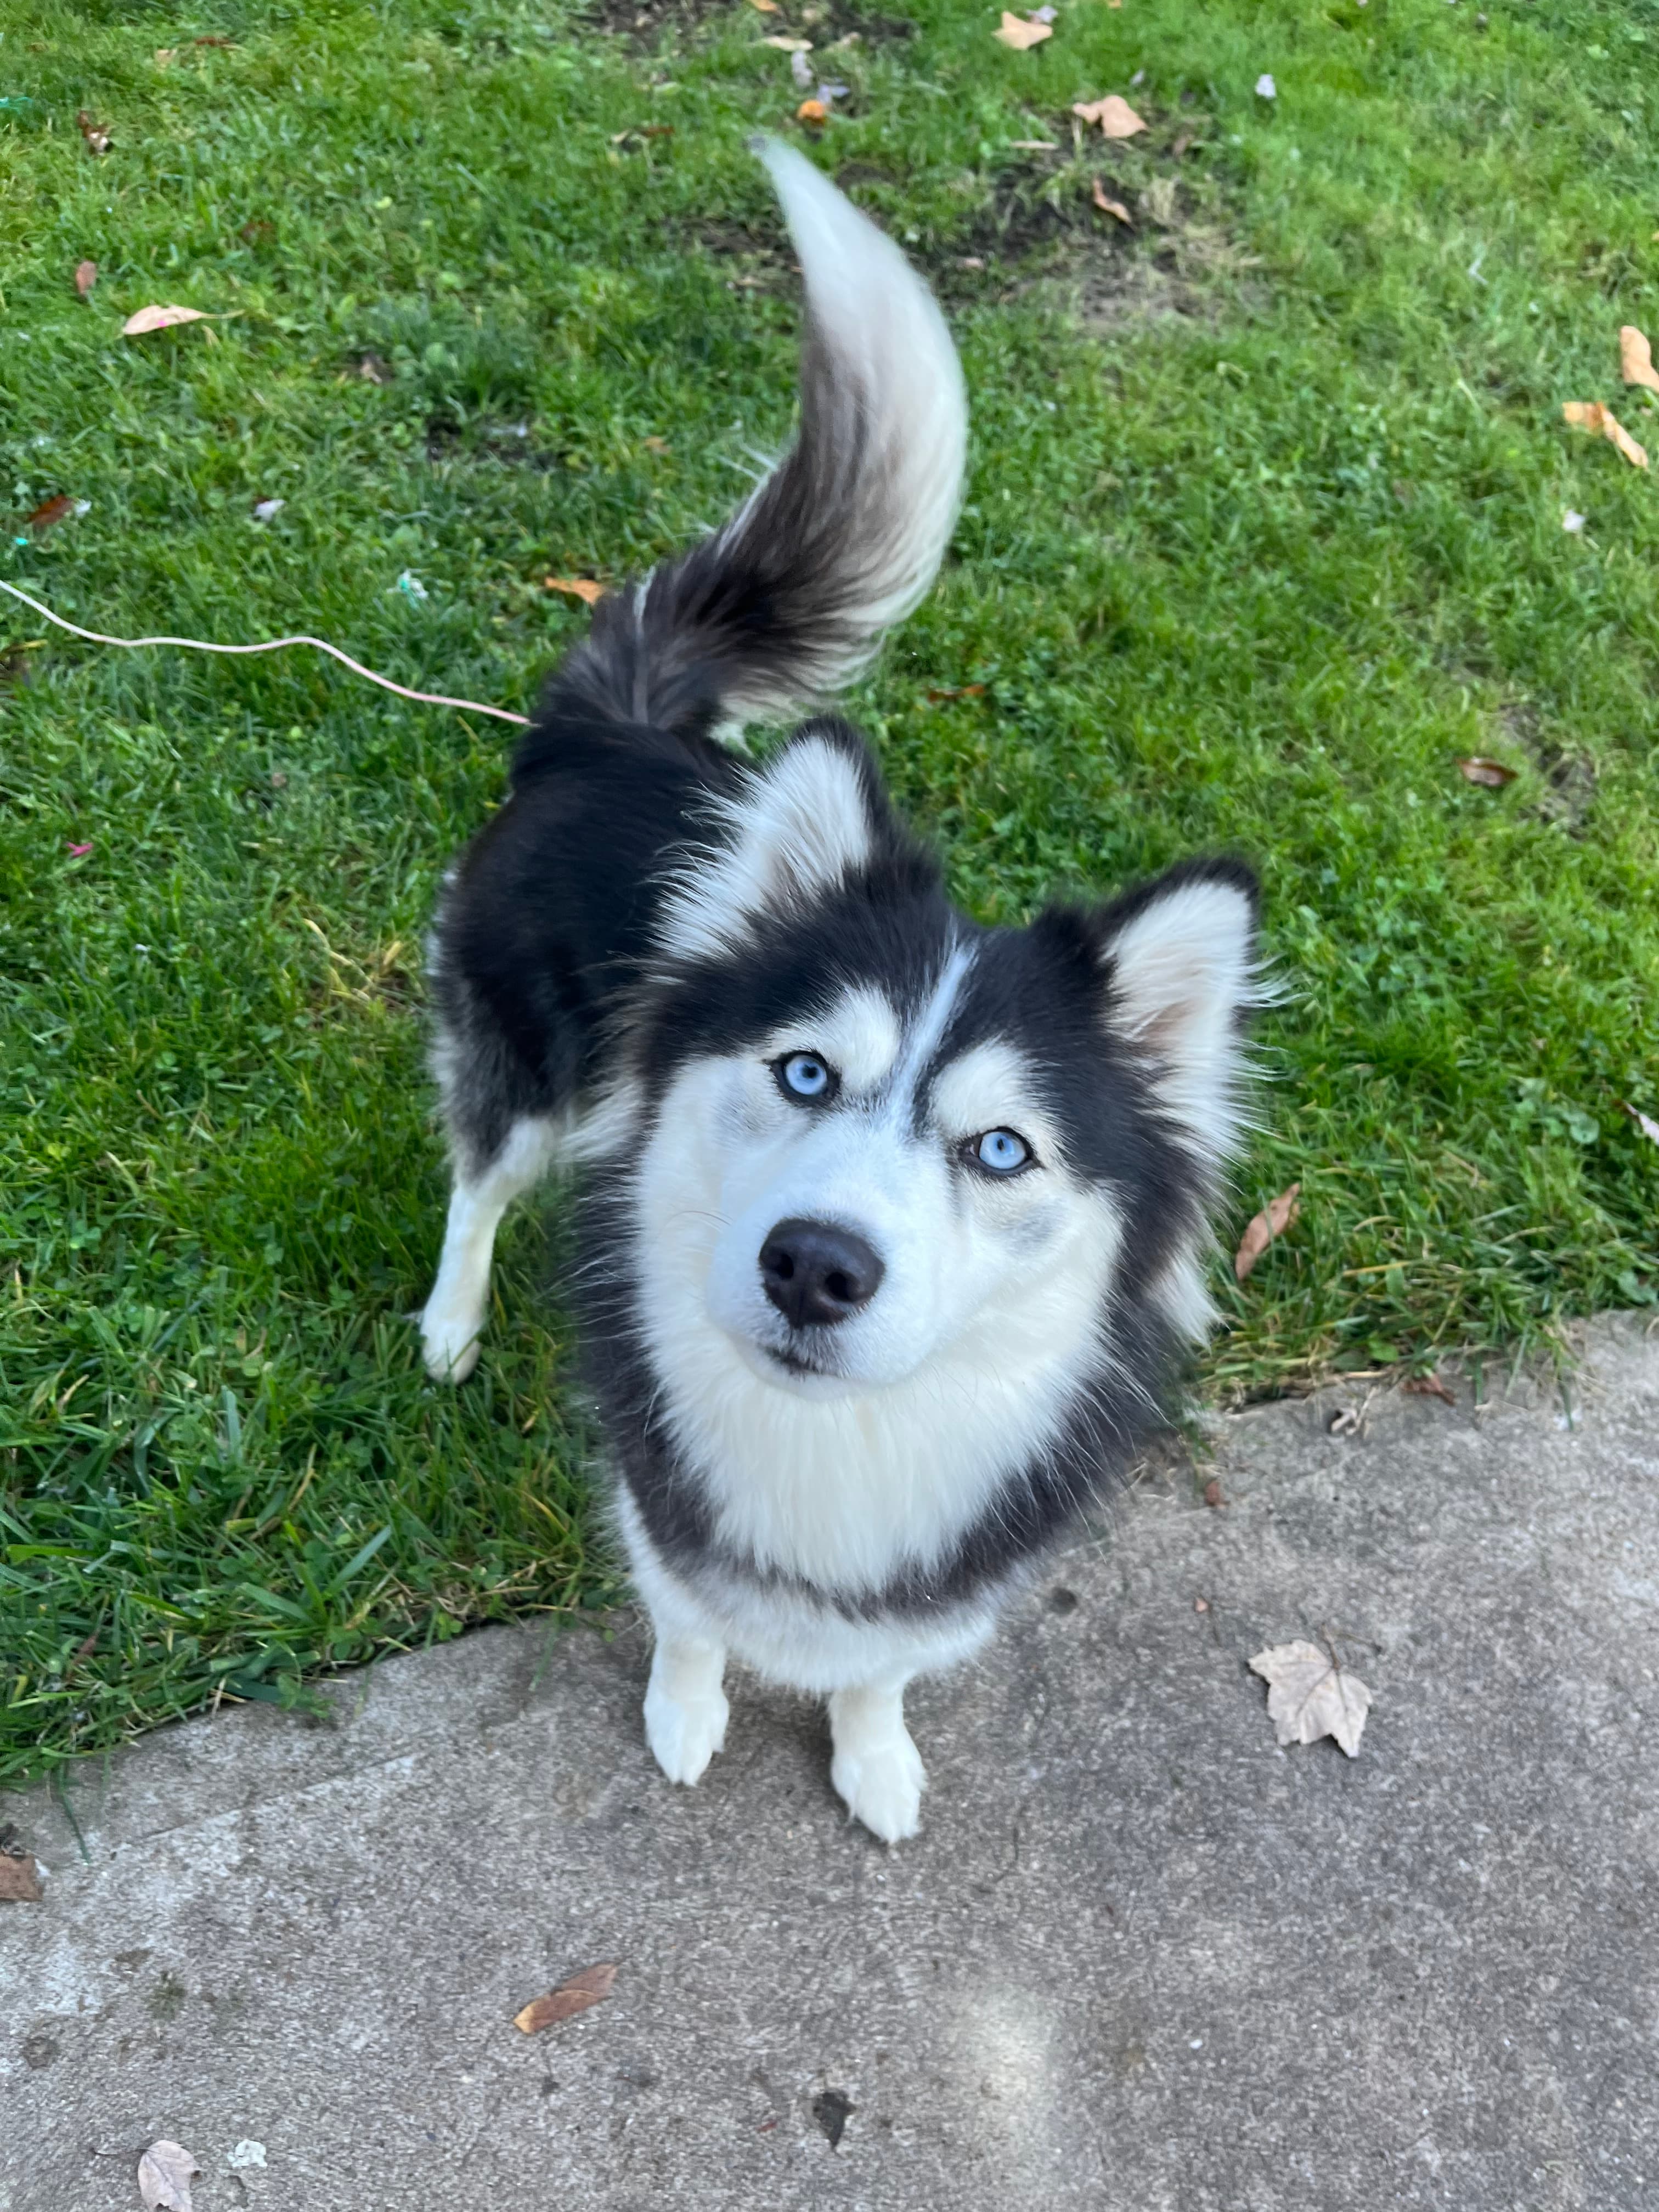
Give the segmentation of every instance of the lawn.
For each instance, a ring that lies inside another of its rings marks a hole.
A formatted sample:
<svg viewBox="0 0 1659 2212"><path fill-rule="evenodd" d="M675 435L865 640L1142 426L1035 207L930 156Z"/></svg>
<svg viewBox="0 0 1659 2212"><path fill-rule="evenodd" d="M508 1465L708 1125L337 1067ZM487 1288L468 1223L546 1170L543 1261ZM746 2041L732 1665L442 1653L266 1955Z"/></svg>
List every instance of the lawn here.
<svg viewBox="0 0 1659 2212"><path fill-rule="evenodd" d="M1659 449L1659 404L1618 381L1620 325L1659 329L1659 0L1061 0L1049 40L1022 53L995 41L996 7L920 0L902 20L852 5L311 0L88 4L14 8L0 39L0 574L88 627L234 640L317 630L403 683L521 708L586 614L544 578L621 578L717 520L788 428L797 311L790 258L745 138L758 123L805 142L935 277L961 343L975 416L969 497L941 585L852 702L974 911L1018 919L1052 886L1105 888L1200 848L1237 848L1261 865L1283 1000L1261 1026L1261 1126L1222 1238L1296 1179L1302 1217L1241 1287L1216 1261L1226 1322L1200 1379L1229 1400L1470 1350L1510 1358L1577 1311L1659 1303L1659 1150L1624 1109L1659 1112L1658 487L1605 442L1563 424L1563 401L1601 398ZM0 1775L30 1775L223 1696L295 1701L314 1671L518 1613L600 1605L617 1587L585 1483L555 1205L510 1228L483 1367L459 1396L423 1379L411 1324L438 1250L445 1180L422 1062L420 942L441 867L500 795L510 732L481 717L406 706L307 653L247 662L81 646L4 601L0 641ZM816 132L774 36L812 39L808 76L846 88ZM1125 142L1073 125L1072 103L1120 92L1148 125ZM125 338L122 320L147 302L185 303L225 319ZM1464 781L1472 755L1516 771L1501 789ZM48 529L27 518L58 496L87 505Z"/></svg>

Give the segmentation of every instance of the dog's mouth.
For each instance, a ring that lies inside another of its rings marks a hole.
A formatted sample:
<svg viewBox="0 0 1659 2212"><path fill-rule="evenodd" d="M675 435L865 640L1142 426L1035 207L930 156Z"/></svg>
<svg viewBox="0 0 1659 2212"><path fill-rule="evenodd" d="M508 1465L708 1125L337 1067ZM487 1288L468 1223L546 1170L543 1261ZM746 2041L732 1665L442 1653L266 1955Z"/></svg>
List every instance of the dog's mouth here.
<svg viewBox="0 0 1659 2212"><path fill-rule="evenodd" d="M823 1378L836 1376L836 1370L822 1364L793 1346L763 1346L763 1349L769 1363L783 1372L795 1378Z"/></svg>

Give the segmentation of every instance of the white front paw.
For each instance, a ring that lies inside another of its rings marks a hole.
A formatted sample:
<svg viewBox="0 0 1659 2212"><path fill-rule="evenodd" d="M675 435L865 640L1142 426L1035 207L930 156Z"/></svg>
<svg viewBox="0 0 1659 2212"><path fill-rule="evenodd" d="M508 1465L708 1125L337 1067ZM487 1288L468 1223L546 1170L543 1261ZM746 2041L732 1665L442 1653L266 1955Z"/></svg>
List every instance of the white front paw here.
<svg viewBox="0 0 1659 2212"><path fill-rule="evenodd" d="M926 1771L908 1733L901 1729L896 1737L885 1740L878 1747L856 1751L837 1748L832 1760L831 1780L852 1815L882 1839L890 1844L917 1833L921 1795L927 1785Z"/></svg>
<svg viewBox="0 0 1659 2212"><path fill-rule="evenodd" d="M665 1776L673 1782L692 1786L699 1781L714 1755L724 1747L730 1703L720 1689L681 1698L671 1695L653 1680L648 1686L643 1704L647 1743Z"/></svg>
<svg viewBox="0 0 1659 2212"><path fill-rule="evenodd" d="M475 1369L480 1354L483 1314L438 1307L435 1301L428 1304L421 1318L421 1332L425 1366L434 1379L458 1384L465 1381Z"/></svg>

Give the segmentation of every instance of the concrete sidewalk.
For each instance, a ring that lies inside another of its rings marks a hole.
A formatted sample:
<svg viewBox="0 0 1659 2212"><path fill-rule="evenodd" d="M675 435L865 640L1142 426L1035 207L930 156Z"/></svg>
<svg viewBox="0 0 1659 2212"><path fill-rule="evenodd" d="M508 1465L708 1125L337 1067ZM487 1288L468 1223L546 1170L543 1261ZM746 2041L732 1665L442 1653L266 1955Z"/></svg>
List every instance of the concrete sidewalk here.
<svg viewBox="0 0 1659 2212"><path fill-rule="evenodd" d="M915 1694L912 1725L933 1778L920 1840L891 1854L840 1817L817 1711L738 1681L728 1751L695 1793L661 1783L641 1742L641 1635L496 1631L340 1680L330 1725L251 1707L160 1734L76 1786L89 1867L44 1792L4 1806L51 1870L43 1905L0 1905L0 2205L10 2212L127 2212L144 2142L170 2135L198 2156L197 2211L451 2212L453 2207L777 2208L1091 2208L1091 2212L1363 2212L1416 2206L1499 2212L1659 2204L1659 1796L1650 1720L1659 1709L1659 1340L1615 1318L1589 1328L1571 1423L1553 1389L1524 1382L1493 1407L1382 1396L1358 1436L1327 1433L1334 1396L1229 1419L1218 1431L1223 1510L1206 1510L1184 1468L1143 1483L1106 1536L1059 1559L981 1668ZM1376 1696L1360 1754L1275 1746L1252 1652L1327 1627ZM532 2039L511 2024L525 2001L598 1960L619 1967L610 2001Z"/></svg>

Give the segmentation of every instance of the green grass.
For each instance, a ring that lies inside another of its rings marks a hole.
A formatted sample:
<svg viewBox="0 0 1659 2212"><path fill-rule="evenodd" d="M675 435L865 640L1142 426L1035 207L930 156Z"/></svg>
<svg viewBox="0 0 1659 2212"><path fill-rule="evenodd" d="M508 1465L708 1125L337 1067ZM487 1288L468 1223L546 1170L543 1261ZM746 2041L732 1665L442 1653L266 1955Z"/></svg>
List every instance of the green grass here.
<svg viewBox="0 0 1659 2212"><path fill-rule="evenodd" d="M1052 885L1107 887L1202 846L1258 860L1286 1000L1261 1028L1271 1086L1227 1239L1267 1194L1299 1177L1304 1217L1240 1291L1217 1266L1228 1322L1206 1373L1225 1395L1295 1387L1318 1371L1527 1343L1571 1311L1659 1300L1659 1160L1619 1103L1659 1108L1656 484L1559 421L1563 399L1601 397L1659 447L1659 412L1616 383L1617 326L1659 327L1659 0L1488 0L1485 29L1470 0L1065 0L1051 41L1021 56L994 43L995 7L918 0L914 37L866 36L824 64L850 90L818 151L942 282L976 410L972 482L952 565L854 703L973 909L1017 918ZM417 948L441 867L501 791L502 726L404 706L307 655L250 664L80 647L7 604L0 621L0 1774L27 1775L221 1694L295 1700L310 1671L521 1610L600 1603L616 1587L584 1485L553 1228L527 1215L505 1237L495 1324L479 1377L457 1397L423 1381L409 1322L436 1256L444 1184L421 1059ZM310 628L404 682L520 707L586 617L542 577L636 570L730 507L749 452L787 433L797 310L749 131L797 128L786 58L757 41L811 12L731 4L615 32L562 4L89 4L11 11L0 41L0 571L91 628L240 639ZM1152 127L1132 144L1071 143L1071 101L1125 90ZM133 342L119 322L152 300L234 317ZM1125 233L1087 205L1092 176L1168 217ZM33 543L23 518L58 492L91 507ZM1469 787L1455 763L1480 751L1519 771L1504 791ZM83 107L114 137L100 159L75 126ZM861 20L839 0L819 43Z"/></svg>

